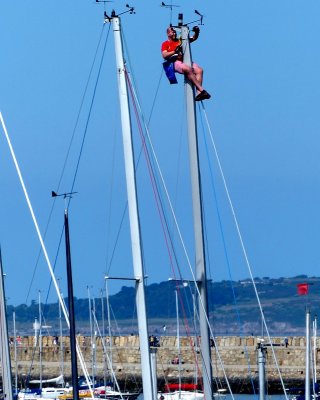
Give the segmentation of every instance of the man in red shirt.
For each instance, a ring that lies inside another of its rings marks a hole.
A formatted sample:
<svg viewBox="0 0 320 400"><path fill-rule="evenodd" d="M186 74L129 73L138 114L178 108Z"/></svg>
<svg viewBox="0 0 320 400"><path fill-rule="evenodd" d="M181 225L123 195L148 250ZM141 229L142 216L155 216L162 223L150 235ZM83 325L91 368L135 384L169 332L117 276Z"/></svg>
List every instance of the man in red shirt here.
<svg viewBox="0 0 320 400"><path fill-rule="evenodd" d="M195 99L197 101L208 99L211 97L207 91L203 89L202 85L203 75L203 70L200 66L193 62L192 67L186 65L183 61L183 53L181 45L181 41L177 37L176 30L172 27L168 27L167 32L168 40L162 43L161 49L163 58L168 61L172 60L174 67L175 71L186 76L188 80L192 82L196 88L197 92ZM190 38L190 43L198 39L199 33L199 28L194 26L194 36Z"/></svg>

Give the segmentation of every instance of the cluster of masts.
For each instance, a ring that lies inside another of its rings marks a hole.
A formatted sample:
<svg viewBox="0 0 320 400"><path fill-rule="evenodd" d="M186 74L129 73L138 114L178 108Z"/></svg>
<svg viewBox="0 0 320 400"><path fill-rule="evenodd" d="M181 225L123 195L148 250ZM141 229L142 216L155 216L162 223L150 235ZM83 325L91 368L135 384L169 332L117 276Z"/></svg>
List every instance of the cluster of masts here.
<svg viewBox="0 0 320 400"><path fill-rule="evenodd" d="M135 172L133 159L130 117L128 102L128 96L122 45L121 26L119 16L127 13L134 14L134 8L126 4L126 10L118 14L113 10L110 17L105 13L105 20L112 21L115 43L117 68L119 80L119 89L120 109L122 116L122 125L125 159L127 187L129 201L128 202L133 259L134 274L136 283L136 306L138 313L142 377L145 398L152 399L157 399L157 386L153 379L156 375L155 352L150 351L146 313L144 286L144 276L140 238L140 229L135 180ZM204 242L203 238L202 217L199 174L193 172L191 181L193 189L194 218L196 228L195 232L196 244L197 276L202 277L197 280L199 299L199 314L203 370L207 372L204 380L204 394L207 399L212 398L212 391L211 382L212 376L209 346L209 334L208 325ZM69 313L64 303L45 247L44 242L23 181L18 164L15 162L17 170L39 238L59 299L62 309L70 330L70 343L73 396L74 400L79 400L77 376L77 354L88 383L89 385L89 375L82 355L79 346L76 341L74 317L73 290L69 233L68 212L66 207L64 218L66 249L66 258L68 282ZM194 103L194 88L191 81L185 81L186 89L186 102L188 111L188 135L191 152L191 171L199 171L199 164L197 151L196 128L196 119ZM178 15L178 24L182 32L182 39L189 45L187 24L183 24L182 14ZM52 191L52 197L70 198L75 192L59 193ZM0 117L14 161L16 159L0 113ZM191 61L190 49L186 46L186 59L190 65ZM4 393L12 392L12 384L8 381ZM7 376L10 377L11 370L8 351L7 350L8 366ZM196 9L195 12L200 18L201 25L203 17ZM1 308L1 315L5 315L5 310ZM106 3L106 0L96 0L98 2ZM0 302L3 307L5 302ZM1 331L7 331L4 327ZM8 343L7 339L2 343ZM167 7L163 2L162 6ZM7 398L11 400L12 396Z"/></svg>

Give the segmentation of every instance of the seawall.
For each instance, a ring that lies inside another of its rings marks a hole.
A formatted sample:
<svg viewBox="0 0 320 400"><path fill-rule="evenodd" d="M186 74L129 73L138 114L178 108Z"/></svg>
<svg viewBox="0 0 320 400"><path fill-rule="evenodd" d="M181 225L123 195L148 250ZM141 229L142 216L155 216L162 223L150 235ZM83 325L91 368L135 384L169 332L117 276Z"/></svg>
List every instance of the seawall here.
<svg viewBox="0 0 320 400"><path fill-rule="evenodd" d="M258 372L257 355L256 351L259 339L255 337L217 337L215 346L211 347L213 370L214 378L224 380L224 373L232 381L244 386L250 381L250 373L253 380L257 379ZM199 376L201 369L201 362L198 350L198 343L194 346L195 338L180 337L180 343L182 362L180 366L172 362L177 356L177 338L170 336L162 336L158 339L160 345L157 349L157 373L160 380L173 381L177 379L180 367L183 380L191 380L194 376L197 368ZM139 341L139 336L118 336L112 338L111 354L109 346L107 350L108 358L112 361L113 369L118 379L123 380L132 379L141 380ZM286 347L284 337L272 338L279 368L285 382L299 382L304 380L305 372L305 337L288 337L288 343ZM63 372L66 378L70 379L71 374L69 337L64 337L61 343L57 342L54 337L46 336L42 338L42 375L44 379L55 377L61 374L63 361ZM18 337L16 349L17 356L15 361L15 348L12 338L10 342L13 375L17 369L19 382L23 382L31 371L32 379L38 379L40 372L40 357L39 344L35 345L35 337ZM96 338L94 345L92 347L90 337L77 336L90 375L94 369L94 375L98 377L104 377L104 366L109 364L104 354L101 338ZM266 361L266 375L270 382L279 380L279 376L273 356L272 349L268 346ZM317 364L320 360L319 349L317 345L316 352ZM223 361L225 373L222 368L219 358ZM78 365L79 375L83 375ZM106 338L108 347L110 338ZM91 361L95 353L95 362ZM198 368L195 361L198 357Z"/></svg>

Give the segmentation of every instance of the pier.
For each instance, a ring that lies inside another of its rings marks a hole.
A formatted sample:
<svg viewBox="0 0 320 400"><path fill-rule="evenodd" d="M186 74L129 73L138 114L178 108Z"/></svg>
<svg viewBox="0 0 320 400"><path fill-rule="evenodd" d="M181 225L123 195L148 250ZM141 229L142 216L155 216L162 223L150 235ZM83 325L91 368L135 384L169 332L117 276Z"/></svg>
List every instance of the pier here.
<svg viewBox="0 0 320 400"><path fill-rule="evenodd" d="M216 345L212 344L211 348L214 378L222 382L224 381L223 371L218 361L216 347L218 348L226 373L233 387L237 386L238 392L242 390L246 393L250 380L250 373L255 382L258 376L258 370L256 349L259 338L250 336L244 337L229 336L216 338ZM303 383L305 375L305 337L274 337L273 342L278 362L284 381L290 386ZM135 335L129 336L118 336L112 337L112 354L113 370L120 381L131 379L140 382L141 376L139 337ZM157 374L160 382L168 381L173 382L178 378L179 366L176 362L177 354L177 339L173 336L160 336L157 351ZM31 369L32 379L39 379L39 349L34 347L34 336L27 336L17 338L17 362L18 378L21 385ZM61 373L61 343L51 336L43 336L42 341L42 373L43 379L55 377ZM180 367L183 380L191 382L195 374L195 358L199 353L199 338L180 337L180 346L182 358ZM267 350L266 375L271 386L277 391L278 375L270 347ZM104 358L101 338L97 338L95 343L96 359L95 371L98 378L102 378L104 374ZM78 340L90 373L92 364L92 346L90 337L78 336ZM64 372L66 379L70 382L71 369L70 362L70 348L69 337L63 337L63 343ZM13 339L11 341L12 371L15 375L14 348ZM317 345L316 357L319 364L320 360L319 350ZM201 369L201 363L199 358L197 369ZM109 338L105 338L108 345Z"/></svg>

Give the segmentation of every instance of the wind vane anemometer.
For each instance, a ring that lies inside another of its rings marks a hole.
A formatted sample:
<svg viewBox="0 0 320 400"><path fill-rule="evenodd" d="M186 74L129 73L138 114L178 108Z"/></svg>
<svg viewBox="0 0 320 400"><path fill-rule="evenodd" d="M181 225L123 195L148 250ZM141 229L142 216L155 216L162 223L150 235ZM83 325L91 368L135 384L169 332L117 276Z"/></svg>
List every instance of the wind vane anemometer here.
<svg viewBox="0 0 320 400"><path fill-rule="evenodd" d="M117 14L116 14L115 10L112 10L111 12L111 16L109 16L105 10L104 15L105 20L106 20L110 22L114 17L122 15L127 13L134 14L135 14L135 12L134 7L133 7L128 4L126 4L126 6L127 10L121 13ZM97 4L98 3L108 3L113 1L107 0L95 0Z"/></svg>
<svg viewBox="0 0 320 400"><path fill-rule="evenodd" d="M189 22L185 24L187 25L195 23L199 23L199 25L204 25L203 22L204 15L201 14L198 10L194 10L195 14L197 14L200 18Z"/></svg>
<svg viewBox="0 0 320 400"><path fill-rule="evenodd" d="M167 4L163 2L161 3L161 7L162 7L170 9L170 25L172 25L172 12L174 7L180 7L179 5L175 5L171 3L172 4Z"/></svg>
<svg viewBox="0 0 320 400"><path fill-rule="evenodd" d="M181 7L178 5L174 5L172 4L168 5L170 4L165 4L163 1L161 4L162 7L173 9L171 8L176 7Z"/></svg>
<svg viewBox="0 0 320 400"><path fill-rule="evenodd" d="M200 25L203 25L203 15L198 12L200 11L194 10L195 13L200 16Z"/></svg>
<svg viewBox="0 0 320 400"><path fill-rule="evenodd" d="M204 15L199 12L198 10L194 10L195 14L199 16L200 18L189 22L184 25L189 25L193 23L198 23L198 25L203 25L203 21ZM173 4L167 4L163 2L161 3L161 7L162 7L170 9L170 27L172 24L172 9L175 7L180 7L179 5ZM178 19L178 26L182 26L182 14L179 14Z"/></svg>
<svg viewBox="0 0 320 400"><path fill-rule="evenodd" d="M77 192L73 192L58 194L54 191L52 191L51 194L52 197L58 197L63 196L65 198L70 197L71 199L73 193L74 194L79 193Z"/></svg>

